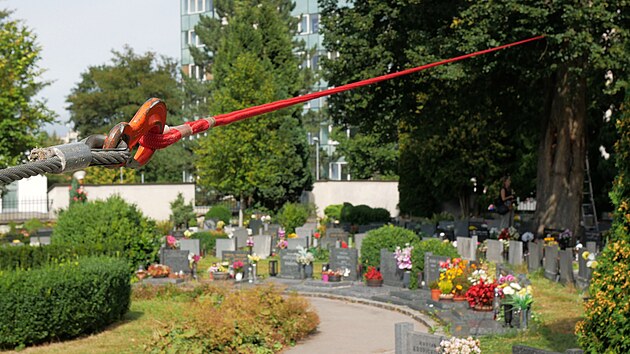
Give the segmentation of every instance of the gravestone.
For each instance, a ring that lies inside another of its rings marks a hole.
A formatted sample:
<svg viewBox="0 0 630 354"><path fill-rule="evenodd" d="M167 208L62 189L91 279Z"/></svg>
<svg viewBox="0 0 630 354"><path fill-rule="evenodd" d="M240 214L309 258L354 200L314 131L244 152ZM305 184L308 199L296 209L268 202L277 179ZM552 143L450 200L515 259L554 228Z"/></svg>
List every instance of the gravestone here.
<svg viewBox="0 0 630 354"><path fill-rule="evenodd" d="M254 244L252 252L259 256L263 259L266 259L271 253L271 235L259 235L253 237Z"/></svg>
<svg viewBox="0 0 630 354"><path fill-rule="evenodd" d="M457 237L457 249L462 259L469 260L476 260L476 236L474 240L468 237Z"/></svg>
<svg viewBox="0 0 630 354"><path fill-rule="evenodd" d="M455 225L454 221L440 221L438 225L437 231L438 235L442 233L444 234L444 239L448 239L450 241L454 241L455 239L455 234L454 229Z"/></svg>
<svg viewBox="0 0 630 354"><path fill-rule="evenodd" d="M586 247L587 251L593 254L596 254L597 252L597 243L595 242L586 242Z"/></svg>
<svg viewBox="0 0 630 354"><path fill-rule="evenodd" d="M302 227L297 227L295 230L298 237L299 238L306 238L310 237L313 231L313 229Z"/></svg>
<svg viewBox="0 0 630 354"><path fill-rule="evenodd" d="M304 248L307 248L307 239L305 238L288 238L286 239L288 244L287 249L293 250L297 249L297 246L300 246Z"/></svg>
<svg viewBox="0 0 630 354"><path fill-rule="evenodd" d="M341 229L335 228L327 229L325 237L320 238L320 247L326 249L332 248L338 243L344 242L348 243L348 233Z"/></svg>
<svg viewBox="0 0 630 354"><path fill-rule="evenodd" d="M576 280L576 285L580 290L584 290L588 288L590 284L590 280L592 275L592 271L587 266L587 260L583 258L583 253L587 251L581 250L578 254L578 274Z"/></svg>
<svg viewBox="0 0 630 354"><path fill-rule="evenodd" d="M246 247L247 245L247 240L249 236L248 233L247 229L241 228L236 228L232 231L233 233L233 239L235 240L236 244L236 248Z"/></svg>
<svg viewBox="0 0 630 354"><path fill-rule="evenodd" d="M529 241L528 244L529 255L528 262L528 269L531 271L535 271L540 268L541 264L541 253L540 251L541 245L537 243Z"/></svg>
<svg viewBox="0 0 630 354"><path fill-rule="evenodd" d="M182 239L178 242L180 242L180 248L181 250L185 250L191 252L195 255L201 255L200 250L200 240L198 239Z"/></svg>
<svg viewBox="0 0 630 354"><path fill-rule="evenodd" d="M243 263L244 267L243 273L247 275L247 269L249 264L249 260L247 256L249 255L249 251L241 251L235 250L237 251L224 251L223 254L222 261L224 262L228 262L230 267L236 261L240 261Z"/></svg>
<svg viewBox="0 0 630 354"><path fill-rule="evenodd" d="M282 278L295 279L301 279L301 265L297 262L298 250L290 249L284 249L279 251L280 261L280 272L278 276Z"/></svg>
<svg viewBox="0 0 630 354"><path fill-rule="evenodd" d="M216 238L215 251L215 257L220 258L220 260L223 256L222 255L223 251L235 251L236 249L236 244L234 239L226 239L218 238L217 240Z"/></svg>
<svg viewBox="0 0 630 354"><path fill-rule="evenodd" d="M560 281L564 284L574 284L575 282L574 274L573 269L573 253L572 249L568 249L559 251L560 276Z"/></svg>
<svg viewBox="0 0 630 354"><path fill-rule="evenodd" d="M259 235L261 231L263 228L263 223L261 220L257 219L251 219L249 222L248 228L252 230L252 234L255 235Z"/></svg>
<svg viewBox="0 0 630 354"><path fill-rule="evenodd" d="M509 264L514 265L521 265L523 262L523 243L519 241L510 240L509 242L508 255L508 260Z"/></svg>
<svg viewBox="0 0 630 354"><path fill-rule="evenodd" d="M469 234L471 237L476 236L478 237L478 242L483 242L487 239L489 238L489 231L488 226L485 221L474 220L476 221L471 220L469 223Z"/></svg>
<svg viewBox="0 0 630 354"><path fill-rule="evenodd" d="M468 237L469 233L469 227L468 229L469 224L468 220L459 220L454 222L454 232L456 237Z"/></svg>
<svg viewBox="0 0 630 354"><path fill-rule="evenodd" d="M281 225L275 224L270 224L266 226L266 233L272 236L273 239L274 235L276 238Z"/></svg>
<svg viewBox="0 0 630 354"><path fill-rule="evenodd" d="M53 232L53 229L51 228L41 228L36 231L36 235L39 237L51 237Z"/></svg>
<svg viewBox="0 0 630 354"><path fill-rule="evenodd" d="M433 237L436 231L436 226L433 224L421 224L420 227L420 231L429 237Z"/></svg>
<svg viewBox="0 0 630 354"><path fill-rule="evenodd" d="M186 274L191 274L190 263L188 256L189 252L184 250L180 250L165 248L160 248L160 263L169 267L172 273L178 273L182 271Z"/></svg>
<svg viewBox="0 0 630 354"><path fill-rule="evenodd" d="M354 281L358 279L358 251L355 249L345 248L332 248L330 254L329 262L331 270L344 269L349 269L350 273L347 279Z"/></svg>
<svg viewBox="0 0 630 354"><path fill-rule="evenodd" d="M543 264L545 269L544 276L548 279L553 281L557 281L558 271L558 245L554 246L544 246L544 257Z"/></svg>
<svg viewBox="0 0 630 354"><path fill-rule="evenodd" d="M313 230L313 231L317 229L317 223L306 223L301 226L306 229Z"/></svg>
<svg viewBox="0 0 630 354"><path fill-rule="evenodd" d="M536 348L530 347L523 345L512 345L512 354L562 354L558 352L554 352ZM563 353L568 354L583 354L584 352L580 349L568 349Z"/></svg>
<svg viewBox="0 0 630 354"><path fill-rule="evenodd" d="M380 270L382 274L383 278L383 283L389 286L402 287L402 272L398 269L396 260L394 257L394 253L386 249L381 249L380 254Z"/></svg>
<svg viewBox="0 0 630 354"><path fill-rule="evenodd" d="M39 245L50 245L51 243L51 236L37 236L32 238L31 239L31 243L34 242L39 242Z"/></svg>
<svg viewBox="0 0 630 354"><path fill-rule="evenodd" d="M431 334L413 331L414 327L412 323L404 322L404 323L395 323L395 354L402 354L416 353L425 354L433 354L438 353L438 349L442 340L446 339L445 337Z"/></svg>
<svg viewBox="0 0 630 354"><path fill-rule="evenodd" d="M487 239L487 246L486 257L488 261L496 263L503 263L504 260L503 255L503 243L500 241L491 239Z"/></svg>
<svg viewBox="0 0 630 354"><path fill-rule="evenodd" d="M360 254L361 251L362 243L365 238L367 235L368 234L359 233L354 235L355 245L355 247Z"/></svg>
<svg viewBox="0 0 630 354"><path fill-rule="evenodd" d="M485 221L489 230L493 229L493 228L498 230L500 233L501 227L501 220L499 219L490 219Z"/></svg>
<svg viewBox="0 0 630 354"><path fill-rule="evenodd" d="M440 272L440 267L439 263L447 261L450 257L442 256L435 256L430 252L426 252L424 256L424 269L423 273L424 277L425 285L427 287L434 281L438 280Z"/></svg>

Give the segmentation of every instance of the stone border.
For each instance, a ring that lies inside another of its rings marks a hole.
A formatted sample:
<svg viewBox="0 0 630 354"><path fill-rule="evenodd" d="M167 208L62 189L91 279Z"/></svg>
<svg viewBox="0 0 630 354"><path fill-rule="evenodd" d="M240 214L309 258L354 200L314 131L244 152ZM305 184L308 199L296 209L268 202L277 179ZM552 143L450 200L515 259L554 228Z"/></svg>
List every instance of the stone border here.
<svg viewBox="0 0 630 354"><path fill-rule="evenodd" d="M371 300L347 296L323 293L306 292L302 292L291 290L291 292L295 292L300 295L307 297L323 298L327 299L343 301L365 305L392 311L397 312L410 317L416 321L424 325L429 329L442 327L442 325L435 321L427 317L424 313L410 309L405 306L394 305L378 301ZM434 334L447 336L443 331L435 331Z"/></svg>

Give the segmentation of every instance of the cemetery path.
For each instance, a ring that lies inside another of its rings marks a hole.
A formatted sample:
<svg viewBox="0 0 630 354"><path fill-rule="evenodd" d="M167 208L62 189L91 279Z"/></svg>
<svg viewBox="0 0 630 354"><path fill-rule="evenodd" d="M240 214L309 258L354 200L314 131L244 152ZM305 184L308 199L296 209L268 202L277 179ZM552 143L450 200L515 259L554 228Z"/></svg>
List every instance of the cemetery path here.
<svg viewBox="0 0 630 354"><path fill-rule="evenodd" d="M290 354L312 354L323 353L327 354L342 353L395 353L395 335L394 324L400 322L410 322L414 324L414 330L422 332L428 332L428 328L410 317L397 312L362 304L314 297L307 298L319 315L320 321L317 332L283 353Z"/></svg>

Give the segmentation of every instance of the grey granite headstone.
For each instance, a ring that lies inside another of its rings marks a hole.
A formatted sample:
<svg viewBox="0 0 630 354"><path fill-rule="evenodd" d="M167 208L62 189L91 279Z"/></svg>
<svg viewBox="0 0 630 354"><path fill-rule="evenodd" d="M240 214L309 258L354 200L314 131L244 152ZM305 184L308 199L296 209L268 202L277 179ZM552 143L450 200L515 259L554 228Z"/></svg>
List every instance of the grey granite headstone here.
<svg viewBox="0 0 630 354"><path fill-rule="evenodd" d="M580 290L584 290L588 288L590 284L590 280L592 275L592 271L587 266L587 260L583 258L583 253L587 251L581 250L578 254L578 272L576 280L576 285Z"/></svg>
<svg viewBox="0 0 630 354"><path fill-rule="evenodd" d="M597 243L595 242L586 242L586 248L589 252L594 254L597 253Z"/></svg>
<svg viewBox="0 0 630 354"><path fill-rule="evenodd" d="M249 222L248 228L252 230L252 234L255 235L259 235L261 230L262 228L263 230L263 223L261 220L257 219L251 219Z"/></svg>
<svg viewBox="0 0 630 354"><path fill-rule="evenodd" d="M280 228L280 225L276 224L270 224L266 227L267 229L267 233L271 235L273 237L277 237L278 232Z"/></svg>
<svg viewBox="0 0 630 354"><path fill-rule="evenodd" d="M189 251L172 249L166 248L161 248L160 253L160 263L169 267L172 273L178 273L182 271L186 274L191 274L190 263L188 257Z"/></svg>
<svg viewBox="0 0 630 354"><path fill-rule="evenodd" d="M560 281L565 284L569 283L574 285L575 281L573 269L573 252L571 248L559 251L560 277Z"/></svg>
<svg viewBox="0 0 630 354"><path fill-rule="evenodd" d="M420 227L420 231L429 237L433 237L436 231L436 226L433 224L421 224Z"/></svg>
<svg viewBox="0 0 630 354"><path fill-rule="evenodd" d="M526 346L522 345L513 345L512 348L512 354L561 354L558 352L553 352L541 349Z"/></svg>
<svg viewBox="0 0 630 354"><path fill-rule="evenodd" d="M395 354L406 354L407 348L407 341L409 336L409 332L413 331L414 328L413 323L405 322L395 323Z"/></svg>
<svg viewBox="0 0 630 354"><path fill-rule="evenodd" d="M341 229L336 228L326 229L326 236L319 239L321 249L322 248L327 249L334 247L338 243L344 242L348 243L348 233Z"/></svg>
<svg viewBox="0 0 630 354"><path fill-rule="evenodd" d="M457 248L458 252L462 259L469 260L476 260L477 241L477 237L475 235L473 238L467 237L457 237Z"/></svg>
<svg viewBox="0 0 630 354"><path fill-rule="evenodd" d="M195 255L200 255L200 240L198 239L182 239L178 242L180 242L180 248L181 250L185 250L191 252Z"/></svg>
<svg viewBox="0 0 630 354"><path fill-rule="evenodd" d="M254 244L252 252L259 256L263 259L266 259L270 255L271 251L271 235L259 235L253 237Z"/></svg>
<svg viewBox="0 0 630 354"><path fill-rule="evenodd" d="M540 247L542 247L542 245L534 242L529 241L528 244L529 255L528 262L528 269L531 271L535 271L540 268L541 264L541 256Z"/></svg>
<svg viewBox="0 0 630 354"><path fill-rule="evenodd" d="M236 240L236 248L246 247L247 245L247 240L249 236L247 230L248 229L241 228L237 228L233 230L233 239Z"/></svg>
<svg viewBox="0 0 630 354"><path fill-rule="evenodd" d="M347 279L354 281L358 279L358 252L356 249L344 248L332 248L330 254L329 262L331 270L344 269L349 269L350 273Z"/></svg>
<svg viewBox="0 0 630 354"><path fill-rule="evenodd" d="M243 272L246 276L248 274L249 258L248 260L249 251L241 251L237 250L235 251L224 251L222 259L223 262L228 262L231 267L235 261L241 261L243 264Z"/></svg>
<svg viewBox="0 0 630 354"><path fill-rule="evenodd" d="M521 265L523 262L523 243L519 241L510 240L509 242L508 255L508 260L509 264L514 265Z"/></svg>
<svg viewBox="0 0 630 354"><path fill-rule="evenodd" d="M301 279L301 265L297 261L298 250L288 249L284 249L279 251L280 261L280 272L278 276L282 278L297 279Z"/></svg>
<svg viewBox="0 0 630 354"><path fill-rule="evenodd" d="M235 241L234 239L224 239L218 238L217 240L216 238L215 251L215 257L222 259L222 255L223 251L234 251L236 250Z"/></svg>
<svg viewBox="0 0 630 354"><path fill-rule="evenodd" d="M304 248L307 248L307 239L305 238L288 238L286 239L288 244L287 249L293 250L297 249L297 246L300 246Z"/></svg>
<svg viewBox="0 0 630 354"><path fill-rule="evenodd" d="M31 238L31 242L39 242L40 245L50 245L51 243L51 236L36 236Z"/></svg>
<svg viewBox="0 0 630 354"><path fill-rule="evenodd" d="M553 281L557 281L558 271L558 246L544 246L544 258L543 263L545 270L545 274L544 274L546 278Z"/></svg>
<svg viewBox="0 0 630 354"><path fill-rule="evenodd" d="M431 252L426 252L424 256L425 257L424 264L424 269L423 274L424 276L425 286L429 287L431 283L439 279L440 269L440 262L446 262L450 257L442 256L433 256Z"/></svg>
<svg viewBox="0 0 630 354"><path fill-rule="evenodd" d="M500 241L491 239L487 239L487 248L486 257L488 261L495 263L503 263L504 260L503 255L503 243Z"/></svg>
<svg viewBox="0 0 630 354"><path fill-rule="evenodd" d="M313 232L313 229L304 227L297 227L295 230L298 237L301 238L305 238L310 237Z"/></svg>
<svg viewBox="0 0 630 354"><path fill-rule="evenodd" d="M367 235L368 234L359 233L354 235L355 245L354 247L360 252L361 251L362 243L365 238Z"/></svg>
<svg viewBox="0 0 630 354"><path fill-rule="evenodd" d="M383 278L383 283L389 286L402 287L402 272L398 269L396 260L393 252L386 249L381 249L380 254L380 270L382 274Z"/></svg>
<svg viewBox="0 0 630 354"><path fill-rule="evenodd" d="M437 353L437 350L440 346L441 341L445 339L444 337L436 335L426 333L416 332L415 331L408 334L407 345L407 349L406 353L433 354Z"/></svg>
<svg viewBox="0 0 630 354"><path fill-rule="evenodd" d="M456 237L468 237L469 233L469 229L468 228L469 224L468 220L459 220L454 222L454 232Z"/></svg>

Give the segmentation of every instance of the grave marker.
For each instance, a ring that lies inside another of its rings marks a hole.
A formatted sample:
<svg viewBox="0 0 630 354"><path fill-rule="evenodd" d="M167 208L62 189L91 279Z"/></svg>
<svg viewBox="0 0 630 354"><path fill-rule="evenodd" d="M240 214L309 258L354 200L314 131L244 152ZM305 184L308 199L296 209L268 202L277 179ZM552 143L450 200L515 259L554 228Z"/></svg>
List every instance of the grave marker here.
<svg viewBox="0 0 630 354"><path fill-rule="evenodd" d="M560 257L559 261L560 267L560 281L565 284L569 283L574 285L575 281L573 270L573 253L572 249L566 249L559 252Z"/></svg>
<svg viewBox="0 0 630 354"><path fill-rule="evenodd" d="M487 246L486 257L488 261L496 263L503 263L504 260L503 255L503 243L500 241L491 239L487 239Z"/></svg>
<svg viewBox="0 0 630 354"><path fill-rule="evenodd" d="M302 279L301 272L301 265L297 261L298 250L287 249L279 250L280 262L280 272L278 276L282 278L297 279Z"/></svg>
<svg viewBox="0 0 630 354"><path fill-rule="evenodd" d="M516 265L521 265L523 262L523 243L519 241L510 240L509 242L508 255L508 260L509 264Z"/></svg>
<svg viewBox="0 0 630 354"><path fill-rule="evenodd" d="M186 274L191 274L190 263L188 257L189 251L172 249L166 248L160 248L160 263L169 267L172 273L178 273L182 271Z"/></svg>
<svg viewBox="0 0 630 354"><path fill-rule="evenodd" d="M313 231L313 229L304 227L297 227L295 230L298 237L299 238L306 238L310 237Z"/></svg>
<svg viewBox="0 0 630 354"><path fill-rule="evenodd" d="M413 331L414 327L412 323L404 322L404 323L395 323L395 354L402 354L416 353L425 354L433 354L437 353L440 346L440 342L446 337Z"/></svg>
<svg viewBox="0 0 630 354"><path fill-rule="evenodd" d="M252 230L252 235L259 235L261 231L263 228L263 223L261 220L257 219L251 219L249 223L248 228Z"/></svg>
<svg viewBox="0 0 630 354"><path fill-rule="evenodd" d="M546 278L553 281L557 281L558 271L558 246L557 245L553 246L544 246L544 258L543 263L545 270L545 274L544 274Z"/></svg>
<svg viewBox="0 0 630 354"><path fill-rule="evenodd" d="M236 244L236 248L244 247L247 246L247 240L249 236L248 233L247 229L241 228L237 228L233 230L233 239L235 240Z"/></svg>
<svg viewBox="0 0 630 354"><path fill-rule="evenodd" d="M591 253L596 254L597 252L597 244L596 242L592 242L588 241L590 242L586 242L586 249Z"/></svg>
<svg viewBox="0 0 630 354"><path fill-rule="evenodd" d="M236 244L234 239L226 239L218 238L220 239L216 239L215 250L215 257L222 259L222 255L223 251L235 251L236 249Z"/></svg>
<svg viewBox="0 0 630 354"><path fill-rule="evenodd" d="M307 239L305 238L288 238L286 239L288 244L287 249L293 250L297 249L297 246L300 246L304 248L307 248Z"/></svg>
<svg viewBox="0 0 630 354"><path fill-rule="evenodd" d="M383 284L391 286L402 287L402 272L398 270L397 263L393 252L386 249L381 249L380 254L381 258L380 263L380 270L382 274L383 278Z"/></svg>
<svg viewBox="0 0 630 354"><path fill-rule="evenodd" d="M266 259L271 253L271 235L259 235L253 237L254 244L252 252L259 256L263 259Z"/></svg>
<svg viewBox="0 0 630 354"><path fill-rule="evenodd" d="M468 237L457 237L457 249L462 259L469 260L476 260L476 236L474 240Z"/></svg>
<svg viewBox="0 0 630 354"><path fill-rule="evenodd" d="M201 255L200 250L200 240L198 239L182 239L178 242L180 242L180 248L181 250L185 250L191 252L195 255Z"/></svg>
<svg viewBox="0 0 630 354"><path fill-rule="evenodd" d="M330 254L330 259L329 263L332 270L343 269L349 269L350 273L347 279L354 281L358 279L358 251L355 249L345 248L332 248Z"/></svg>
<svg viewBox="0 0 630 354"><path fill-rule="evenodd" d="M358 251L359 252L361 251L362 243L365 238L367 235L368 234L359 233L357 235L356 233L354 237L355 241L355 247Z"/></svg>
<svg viewBox="0 0 630 354"><path fill-rule="evenodd" d="M425 257L424 268L424 276L425 286L427 287L434 281L439 280L440 268L439 263L447 261L450 257L442 256L435 256L430 252L426 252L424 256Z"/></svg>
<svg viewBox="0 0 630 354"><path fill-rule="evenodd" d="M528 269L531 271L535 271L540 268L541 264L541 254L540 250L541 246L537 243L529 241L528 244L529 255L528 262Z"/></svg>

